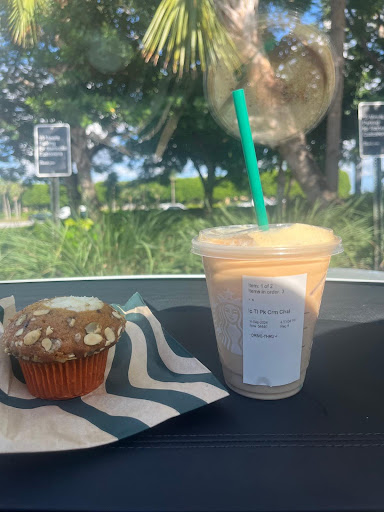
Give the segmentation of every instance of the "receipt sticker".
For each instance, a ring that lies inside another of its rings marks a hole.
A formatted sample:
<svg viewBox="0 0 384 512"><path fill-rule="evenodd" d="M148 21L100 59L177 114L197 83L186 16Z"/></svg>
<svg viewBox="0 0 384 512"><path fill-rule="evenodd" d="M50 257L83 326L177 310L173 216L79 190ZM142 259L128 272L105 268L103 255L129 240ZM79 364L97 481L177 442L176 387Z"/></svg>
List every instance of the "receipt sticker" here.
<svg viewBox="0 0 384 512"><path fill-rule="evenodd" d="M243 276L243 382L247 384L273 386L278 386L291 383L299 379L301 361L307 274L300 275L273 277L261 277Z"/></svg>

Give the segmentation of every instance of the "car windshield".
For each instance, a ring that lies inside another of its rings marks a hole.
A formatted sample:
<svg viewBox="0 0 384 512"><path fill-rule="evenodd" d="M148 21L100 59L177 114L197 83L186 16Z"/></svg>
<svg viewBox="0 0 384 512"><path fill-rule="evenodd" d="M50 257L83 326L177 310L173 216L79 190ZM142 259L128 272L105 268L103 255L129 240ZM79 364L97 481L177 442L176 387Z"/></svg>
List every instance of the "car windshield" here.
<svg viewBox="0 0 384 512"><path fill-rule="evenodd" d="M0 0L0 281L65 277L204 273L201 258L191 252L191 241L201 230L218 226L261 224L260 211L263 202L269 224L300 223L330 228L343 239L344 252L333 257L330 266L349 269L383 270L383 222L381 158L384 154L384 106L383 99L384 49L384 9L382 0L359 2L308 0L116 0L80 1ZM232 91L244 89L251 139L249 146L241 139ZM257 168L248 162L254 146L262 190L256 198L253 181L258 179Z"/></svg>

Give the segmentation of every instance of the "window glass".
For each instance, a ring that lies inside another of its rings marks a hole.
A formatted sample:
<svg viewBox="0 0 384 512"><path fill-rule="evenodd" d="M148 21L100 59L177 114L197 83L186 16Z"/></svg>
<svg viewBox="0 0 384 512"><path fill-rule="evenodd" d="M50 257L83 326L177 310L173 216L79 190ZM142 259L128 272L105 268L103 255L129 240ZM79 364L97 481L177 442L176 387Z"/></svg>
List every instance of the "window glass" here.
<svg viewBox="0 0 384 512"><path fill-rule="evenodd" d="M331 266L383 270L382 233L383 220L381 158L384 151L384 105L360 105L383 100L384 12L382 0L329 2L321 0L47 0L0 0L0 280L83 276L203 273L201 259L190 253L191 239L202 229L213 226L257 223L231 93L233 89L244 88L269 221L273 223L301 222L332 228L343 239L344 253L332 258ZM358 106L362 136L359 144Z"/></svg>

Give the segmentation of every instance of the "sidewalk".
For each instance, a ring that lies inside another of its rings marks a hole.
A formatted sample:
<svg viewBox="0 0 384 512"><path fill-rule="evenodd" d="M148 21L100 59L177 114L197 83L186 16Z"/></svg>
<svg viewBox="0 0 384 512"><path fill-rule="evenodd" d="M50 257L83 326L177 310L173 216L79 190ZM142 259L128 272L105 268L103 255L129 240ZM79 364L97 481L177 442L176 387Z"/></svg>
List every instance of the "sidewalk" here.
<svg viewBox="0 0 384 512"><path fill-rule="evenodd" d="M34 223L33 221L29 220L25 221L5 222L0 222L0 229L9 228L14 228L29 227L33 225Z"/></svg>

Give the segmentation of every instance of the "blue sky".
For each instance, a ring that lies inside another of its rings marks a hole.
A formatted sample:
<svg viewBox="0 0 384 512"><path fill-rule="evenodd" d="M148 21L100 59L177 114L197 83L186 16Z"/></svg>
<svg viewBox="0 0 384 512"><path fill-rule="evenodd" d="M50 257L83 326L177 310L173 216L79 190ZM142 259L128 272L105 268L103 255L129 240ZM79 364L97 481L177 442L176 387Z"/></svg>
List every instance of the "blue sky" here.
<svg viewBox="0 0 384 512"><path fill-rule="evenodd" d="M362 161L362 177L361 186L362 192L372 192L374 189L374 180L375 166L373 158L363 158ZM352 188L351 192L354 193L354 171L353 166L343 168L349 173L351 182Z"/></svg>

